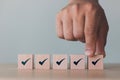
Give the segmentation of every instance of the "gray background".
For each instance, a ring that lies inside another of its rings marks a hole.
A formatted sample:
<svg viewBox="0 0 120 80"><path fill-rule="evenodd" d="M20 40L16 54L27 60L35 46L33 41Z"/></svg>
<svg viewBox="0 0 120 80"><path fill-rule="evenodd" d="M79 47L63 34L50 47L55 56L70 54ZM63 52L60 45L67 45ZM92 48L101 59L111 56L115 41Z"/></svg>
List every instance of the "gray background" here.
<svg viewBox="0 0 120 80"><path fill-rule="evenodd" d="M80 54L84 53L84 44L83 44L79 42L74 42L62 40L58 38L57 39L55 28L55 16L58 11L67 4L68 0L0 0L0 63L17 63L17 55L23 53L28 54L32 53L35 54L40 53L45 54L43 53L54 54L61 54L82 53ZM119 33L120 25L120 9L119 11L120 5L119 6L120 0L100 0L101 5L104 7L108 20L110 27L110 29L108 37L108 43L106 47L107 56L104 61L106 62L104 63L120 63L120 57L119 59L120 53L119 54L120 46L119 48L120 35L119 37L120 31Z"/></svg>

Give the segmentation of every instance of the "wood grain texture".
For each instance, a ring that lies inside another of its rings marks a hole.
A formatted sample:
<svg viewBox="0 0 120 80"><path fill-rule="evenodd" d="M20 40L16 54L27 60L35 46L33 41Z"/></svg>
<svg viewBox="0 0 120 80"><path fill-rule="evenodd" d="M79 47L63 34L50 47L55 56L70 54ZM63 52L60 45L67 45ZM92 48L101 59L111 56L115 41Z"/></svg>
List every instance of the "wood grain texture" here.
<svg viewBox="0 0 120 80"><path fill-rule="evenodd" d="M20 79L27 80L120 80L120 75L119 77L120 71L120 64L105 64L104 70L68 70L70 69L66 70L34 70L36 69L32 70L18 70L17 68L17 64L0 64L0 80L22 80Z"/></svg>

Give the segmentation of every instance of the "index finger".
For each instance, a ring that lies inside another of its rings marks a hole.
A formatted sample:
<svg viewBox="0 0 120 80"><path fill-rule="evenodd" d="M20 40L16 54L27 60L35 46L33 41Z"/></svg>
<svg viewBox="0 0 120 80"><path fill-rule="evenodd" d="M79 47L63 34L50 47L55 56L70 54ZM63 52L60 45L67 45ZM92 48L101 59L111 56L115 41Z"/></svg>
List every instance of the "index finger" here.
<svg viewBox="0 0 120 80"><path fill-rule="evenodd" d="M96 42L98 33L99 23L99 17L96 11L91 11L89 12L90 11L87 12L85 18L86 16L85 21L85 38L86 42L85 40L86 44L86 47L85 54L92 57L93 56L95 55L96 47Z"/></svg>

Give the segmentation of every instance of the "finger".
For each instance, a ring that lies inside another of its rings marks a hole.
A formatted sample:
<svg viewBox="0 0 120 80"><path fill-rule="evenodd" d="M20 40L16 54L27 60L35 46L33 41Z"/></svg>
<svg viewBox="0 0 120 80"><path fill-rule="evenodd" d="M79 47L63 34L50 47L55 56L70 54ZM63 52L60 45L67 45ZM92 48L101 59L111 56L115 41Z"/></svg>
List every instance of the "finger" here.
<svg viewBox="0 0 120 80"><path fill-rule="evenodd" d="M95 55L96 45L97 33L98 29L98 25L99 19L97 13L93 11L88 12L86 13L85 24L85 36L86 44L86 48L85 53L86 55L91 57Z"/></svg>
<svg viewBox="0 0 120 80"><path fill-rule="evenodd" d="M96 45L96 53L99 55L103 55L105 58L106 54L105 51L105 47L107 39L108 30L109 28L107 20L105 14L104 14L102 19L103 21L100 28L101 28L99 32L98 39Z"/></svg>
<svg viewBox="0 0 120 80"><path fill-rule="evenodd" d="M62 18L63 22L63 26L64 38L67 40L74 41L75 39L73 36L73 23L70 15L66 12L65 12L63 16L63 20Z"/></svg>
<svg viewBox="0 0 120 80"><path fill-rule="evenodd" d="M56 29L58 37L64 39L63 26L61 18L60 13L56 16Z"/></svg>
<svg viewBox="0 0 120 80"><path fill-rule="evenodd" d="M84 25L85 21L83 20L85 20L84 15L80 15L77 19L76 17L74 18L73 19L73 34L75 39L81 41L81 42L85 42L84 29Z"/></svg>

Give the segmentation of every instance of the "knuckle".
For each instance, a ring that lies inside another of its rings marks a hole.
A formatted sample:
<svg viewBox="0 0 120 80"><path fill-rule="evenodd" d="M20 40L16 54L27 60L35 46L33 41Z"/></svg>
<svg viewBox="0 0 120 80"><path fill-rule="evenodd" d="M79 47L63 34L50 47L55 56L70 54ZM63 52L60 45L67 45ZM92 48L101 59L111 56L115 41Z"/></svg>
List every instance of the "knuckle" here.
<svg viewBox="0 0 120 80"><path fill-rule="evenodd" d="M65 35L65 39L68 40L74 40L74 37L71 35Z"/></svg>
<svg viewBox="0 0 120 80"><path fill-rule="evenodd" d="M88 28L85 30L85 34L88 35L95 35L97 32L96 28Z"/></svg>
<svg viewBox="0 0 120 80"><path fill-rule="evenodd" d="M74 15L76 16L73 16L73 21L77 23L81 22L80 21L80 17L78 15Z"/></svg>
<svg viewBox="0 0 120 80"><path fill-rule="evenodd" d="M60 19L60 14L59 12L56 16L56 19Z"/></svg>
<svg viewBox="0 0 120 80"><path fill-rule="evenodd" d="M74 17L78 17L79 13L79 4L76 4L72 5L72 10L71 11Z"/></svg>
<svg viewBox="0 0 120 80"><path fill-rule="evenodd" d="M86 6L86 10L89 12L97 12L99 8L98 7L96 4L92 3L87 3Z"/></svg>
<svg viewBox="0 0 120 80"><path fill-rule="evenodd" d="M74 38L69 36L67 36L66 35L65 40L69 40L70 41L74 40Z"/></svg>
<svg viewBox="0 0 120 80"><path fill-rule="evenodd" d="M77 39L83 39L83 34L79 33L74 33L74 38Z"/></svg>
<svg viewBox="0 0 120 80"><path fill-rule="evenodd" d="M72 9L76 12L78 12L79 8L79 4L74 4L73 6L72 4Z"/></svg>
<svg viewBox="0 0 120 80"><path fill-rule="evenodd" d="M69 9L65 9L63 12L63 14L67 14L66 15L70 13L70 10Z"/></svg>
<svg viewBox="0 0 120 80"><path fill-rule="evenodd" d="M88 10L92 10L93 6L93 4L92 3L88 3L87 2L86 7Z"/></svg>
<svg viewBox="0 0 120 80"><path fill-rule="evenodd" d="M57 35L59 38L64 39L64 38L63 34L57 34Z"/></svg>
<svg viewBox="0 0 120 80"><path fill-rule="evenodd" d="M71 6L74 8L75 9L79 8L79 4L75 4Z"/></svg>
<svg viewBox="0 0 120 80"><path fill-rule="evenodd" d="M65 40L72 41L75 39L71 37L65 37Z"/></svg>
<svg viewBox="0 0 120 80"><path fill-rule="evenodd" d="M63 20L70 19L71 15L70 14L70 10L69 9L65 9L62 13L62 17L61 15L62 19Z"/></svg>

